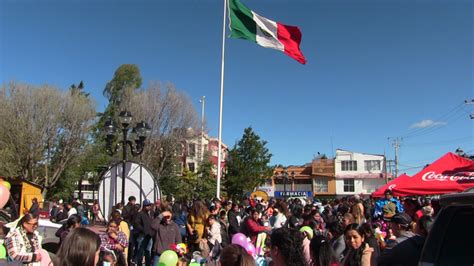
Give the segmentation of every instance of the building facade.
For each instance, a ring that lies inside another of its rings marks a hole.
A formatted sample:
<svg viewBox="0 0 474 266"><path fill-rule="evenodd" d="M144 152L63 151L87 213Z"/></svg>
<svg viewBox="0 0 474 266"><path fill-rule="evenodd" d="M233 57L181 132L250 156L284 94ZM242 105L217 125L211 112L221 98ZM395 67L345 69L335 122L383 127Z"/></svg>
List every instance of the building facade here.
<svg viewBox="0 0 474 266"><path fill-rule="evenodd" d="M370 194L371 193L381 186L385 184L388 177L385 171L385 164L386 160L384 155L369 154L353 152L340 149L336 149L335 166L336 195Z"/></svg>
<svg viewBox="0 0 474 266"><path fill-rule="evenodd" d="M273 195L268 196L277 196L281 194L281 192L304 192L305 195L311 195L311 197L326 196L335 196L336 192L335 174L334 167L334 160L329 159L317 158L310 163L300 166L277 167L275 170L275 174L273 178ZM286 177L284 173L284 172L286 172Z"/></svg>
<svg viewBox="0 0 474 266"><path fill-rule="evenodd" d="M217 174L218 150L218 139L210 137L206 134L196 133L194 133L191 129L186 138L182 142L181 167L182 170L186 169L192 172L197 172L199 168L201 162L205 159L209 159L213 166L213 170L214 174ZM221 150L222 154L221 159L221 169L224 169L227 156L228 152L227 146L223 143L221 143Z"/></svg>
<svg viewBox="0 0 474 266"><path fill-rule="evenodd" d="M312 169L312 178L314 195L336 195L335 168L335 164L333 159L319 158L314 160L313 160L311 165Z"/></svg>

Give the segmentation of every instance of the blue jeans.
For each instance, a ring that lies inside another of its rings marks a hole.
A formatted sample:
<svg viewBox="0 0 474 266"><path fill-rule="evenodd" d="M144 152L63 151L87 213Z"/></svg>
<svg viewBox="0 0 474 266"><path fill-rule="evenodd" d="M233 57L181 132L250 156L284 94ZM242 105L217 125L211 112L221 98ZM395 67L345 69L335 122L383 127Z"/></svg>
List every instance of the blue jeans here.
<svg viewBox="0 0 474 266"><path fill-rule="evenodd" d="M160 255L155 254L153 260L153 265L156 266L154 265L159 265L159 263Z"/></svg>
<svg viewBox="0 0 474 266"><path fill-rule="evenodd" d="M145 256L145 260L146 266L151 266L151 255L152 243L151 236L145 236L141 235L137 237L136 241L138 250L136 250L136 262L138 266L142 266L143 256Z"/></svg>

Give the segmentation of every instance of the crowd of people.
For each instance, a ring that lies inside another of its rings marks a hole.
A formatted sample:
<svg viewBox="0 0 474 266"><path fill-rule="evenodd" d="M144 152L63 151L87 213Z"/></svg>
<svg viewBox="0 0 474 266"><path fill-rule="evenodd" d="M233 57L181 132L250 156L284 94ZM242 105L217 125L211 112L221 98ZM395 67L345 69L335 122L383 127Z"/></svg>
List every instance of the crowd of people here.
<svg viewBox="0 0 474 266"><path fill-rule="evenodd" d="M272 199L265 201L258 198L250 198L238 201L216 199L212 200L195 200L191 202L174 202L170 200L159 200L152 202L146 199L139 205L134 196L129 196L127 204L117 206L108 217L105 231L98 234L83 227L83 212L68 204L53 211L51 220L63 218L60 213L66 213L66 221L57 233L60 243L55 265L160 265L169 265L168 250L172 250L178 255L172 265L296 265L334 266L340 265L417 265L421 250L439 206L436 201L418 197L398 199L387 189L384 199L363 198L357 195L333 200ZM10 259L27 263L40 262L41 256L37 228L37 215L29 213L20 220L18 227L8 233L5 242Z"/></svg>

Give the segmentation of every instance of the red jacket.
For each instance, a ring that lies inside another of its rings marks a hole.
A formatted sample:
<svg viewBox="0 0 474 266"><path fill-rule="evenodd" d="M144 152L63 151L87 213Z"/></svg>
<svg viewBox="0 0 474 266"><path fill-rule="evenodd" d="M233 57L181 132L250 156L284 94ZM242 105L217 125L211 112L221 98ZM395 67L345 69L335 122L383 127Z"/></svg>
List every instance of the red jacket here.
<svg viewBox="0 0 474 266"><path fill-rule="evenodd" d="M244 232L243 232L246 236L250 238L253 245L254 244L255 245L257 237L258 234L266 231L268 229L264 226L262 226L257 222L255 221L250 217L246 219L245 223Z"/></svg>

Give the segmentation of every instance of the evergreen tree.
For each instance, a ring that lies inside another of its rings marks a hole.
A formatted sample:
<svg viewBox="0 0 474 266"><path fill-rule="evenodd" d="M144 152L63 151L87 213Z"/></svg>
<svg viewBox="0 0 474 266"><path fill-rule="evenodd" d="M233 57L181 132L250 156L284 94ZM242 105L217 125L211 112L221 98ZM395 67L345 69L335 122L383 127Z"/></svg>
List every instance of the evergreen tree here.
<svg viewBox="0 0 474 266"><path fill-rule="evenodd" d="M273 172L273 167L269 166L272 155L266 147L267 142L263 140L255 133L251 127L249 127L244 130L244 134L241 139L229 152L226 164L226 173L224 183L228 195L233 198L239 198L243 196L245 192L253 191L255 187L263 184L268 177L272 176Z"/></svg>

